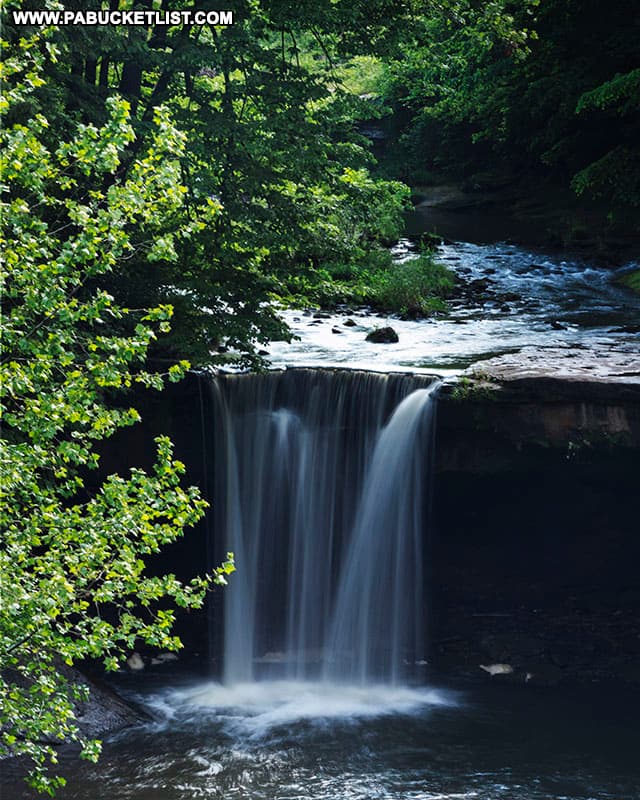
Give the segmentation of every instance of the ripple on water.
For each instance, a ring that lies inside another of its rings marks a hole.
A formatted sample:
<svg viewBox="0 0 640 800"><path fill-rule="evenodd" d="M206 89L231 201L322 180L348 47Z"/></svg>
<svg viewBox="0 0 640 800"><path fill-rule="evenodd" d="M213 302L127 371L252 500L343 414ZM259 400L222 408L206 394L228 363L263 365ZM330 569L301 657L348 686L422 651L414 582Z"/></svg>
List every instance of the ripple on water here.
<svg viewBox="0 0 640 800"><path fill-rule="evenodd" d="M582 692L533 692L523 687L490 687L465 694L438 689L340 687L284 682L224 687L207 681L154 691L138 697L155 713L162 708L166 723L141 727L106 744L100 764L75 767L60 800L192 800L196 798L235 800L504 800L637 800L640 776L635 745L637 706L632 695L608 696L596 689Z"/></svg>

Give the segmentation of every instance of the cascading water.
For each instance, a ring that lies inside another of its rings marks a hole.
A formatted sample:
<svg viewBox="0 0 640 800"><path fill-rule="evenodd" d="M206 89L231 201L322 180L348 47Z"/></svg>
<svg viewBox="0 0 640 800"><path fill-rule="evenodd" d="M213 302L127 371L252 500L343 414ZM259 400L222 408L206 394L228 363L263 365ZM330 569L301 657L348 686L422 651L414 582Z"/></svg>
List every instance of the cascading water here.
<svg viewBox="0 0 640 800"><path fill-rule="evenodd" d="M403 673L403 664L410 657L414 663L422 660L424 647L422 553L424 492L427 488L422 467L427 455L422 449L421 431L430 424L433 388L415 390L401 402L384 428L380 431L366 476L345 562L342 568L327 650L327 675L364 682L373 679L382 679L396 683Z"/></svg>
<svg viewBox="0 0 640 800"><path fill-rule="evenodd" d="M331 682L396 684L410 678L424 658L423 541L428 494L434 396L437 382L413 376L341 371L292 370L284 373L220 377L214 384L216 427L214 501L219 513L217 527L226 530L226 548L235 552L238 569L225 593L224 677L227 684L246 683L262 676L307 679L323 677Z"/></svg>

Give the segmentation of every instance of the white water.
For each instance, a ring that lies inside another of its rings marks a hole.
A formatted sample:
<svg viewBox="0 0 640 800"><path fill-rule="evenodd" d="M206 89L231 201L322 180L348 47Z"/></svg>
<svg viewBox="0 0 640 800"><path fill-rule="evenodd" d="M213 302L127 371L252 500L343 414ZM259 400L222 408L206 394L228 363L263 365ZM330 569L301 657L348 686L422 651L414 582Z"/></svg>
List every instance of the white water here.
<svg viewBox="0 0 640 800"><path fill-rule="evenodd" d="M426 415L432 416L432 387L415 391L403 400L378 438L367 474L350 541L348 554L343 567L328 642L327 676L364 683L381 677L397 684L403 670L403 653L412 653L416 661L424 660L423 581L422 559L423 519L423 496L426 489L424 464L428 459L428 454L415 446Z"/></svg>
<svg viewBox="0 0 640 800"><path fill-rule="evenodd" d="M226 685L247 684L259 677L295 680L323 680L335 684L396 686L420 674L424 661L425 630L423 560L435 383L409 377L306 371L262 376L229 376L215 385L219 431L215 450L219 456L214 502L223 506L220 523L226 532L226 548L234 552L238 569L225 593L224 677Z"/></svg>
<svg viewBox="0 0 640 800"><path fill-rule="evenodd" d="M325 682L281 680L235 684L228 686L215 682L201 683L183 689L164 692L146 701L162 719L169 721L177 714L188 716L213 714L221 723L226 733L238 740L258 740L285 726L306 722L322 728L338 721L345 724L397 714L409 715L422 713L430 707L455 706L458 702L454 692L437 689L397 687L383 685L353 686L336 685Z"/></svg>
<svg viewBox="0 0 640 800"><path fill-rule="evenodd" d="M447 315L416 321L381 316L363 309L342 310L325 319L314 319L309 312L288 310L281 313L296 338L291 342L274 342L269 347L269 362L274 367L344 367L382 371L413 371L446 376L459 374L471 365L491 357L531 347L540 349L557 348L587 352L594 348L634 348L638 353L638 337L619 331L620 326L640 324L640 301L637 296L617 285L614 280L624 269L615 271L607 264L559 255L550 255L507 244L480 245L459 242L438 247L437 257L461 277L469 281L485 279L489 295L480 301L452 300ZM380 345L366 341L366 334L374 328L390 324L399 334L398 343ZM404 239L393 251L398 265L415 254L413 246ZM344 325L349 316L356 326Z"/></svg>

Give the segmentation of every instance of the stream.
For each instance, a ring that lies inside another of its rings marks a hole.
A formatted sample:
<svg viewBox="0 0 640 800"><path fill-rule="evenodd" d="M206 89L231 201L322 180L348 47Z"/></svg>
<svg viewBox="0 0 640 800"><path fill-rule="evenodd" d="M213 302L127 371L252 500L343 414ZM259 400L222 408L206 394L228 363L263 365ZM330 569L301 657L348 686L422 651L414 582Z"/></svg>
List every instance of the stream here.
<svg viewBox="0 0 640 800"><path fill-rule="evenodd" d="M209 682L171 676L169 686L153 675L146 677L143 692L137 683L132 695L158 717L154 723L121 734L107 744L99 764L76 766L61 797L70 800L193 800L200 797L241 800L636 800L640 789L640 768L637 757L638 696L604 688L551 690L489 685L468 690L372 687L331 689L312 683L257 683L228 688ZM120 689L132 692L125 680Z"/></svg>
<svg viewBox="0 0 640 800"><path fill-rule="evenodd" d="M525 348L577 350L604 348L635 348L640 366L640 342L630 330L640 330L640 298L614 282L618 273L633 268L632 263L613 271L608 265L562 254L549 254L506 243L484 244L453 242L437 247L436 257L452 268L465 283L482 282L478 296L453 298L447 315L418 321L404 320L358 309L344 309L325 318L314 318L312 312L284 311L283 315L297 339L290 343L273 343L268 350L272 367L301 366L347 367L383 371L406 371L456 375L471 365L486 359ZM397 344L378 345L365 341L367 331L390 324L400 336ZM392 250L400 269L404 260L415 254L415 246L405 238ZM344 325L348 318L356 322L356 326Z"/></svg>

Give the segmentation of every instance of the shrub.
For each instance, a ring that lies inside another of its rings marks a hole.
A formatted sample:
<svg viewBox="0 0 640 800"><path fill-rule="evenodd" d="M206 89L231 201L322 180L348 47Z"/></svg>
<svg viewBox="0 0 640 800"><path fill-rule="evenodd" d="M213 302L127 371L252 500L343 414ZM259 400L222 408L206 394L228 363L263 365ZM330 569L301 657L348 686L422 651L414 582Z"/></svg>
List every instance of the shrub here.
<svg viewBox="0 0 640 800"><path fill-rule="evenodd" d="M397 264L386 270L373 273L370 277L370 299L373 304L383 309L396 311L413 317L426 316L446 308L443 298L447 296L453 288L455 280L453 273L444 265L436 261L431 253L425 252L410 260Z"/></svg>

